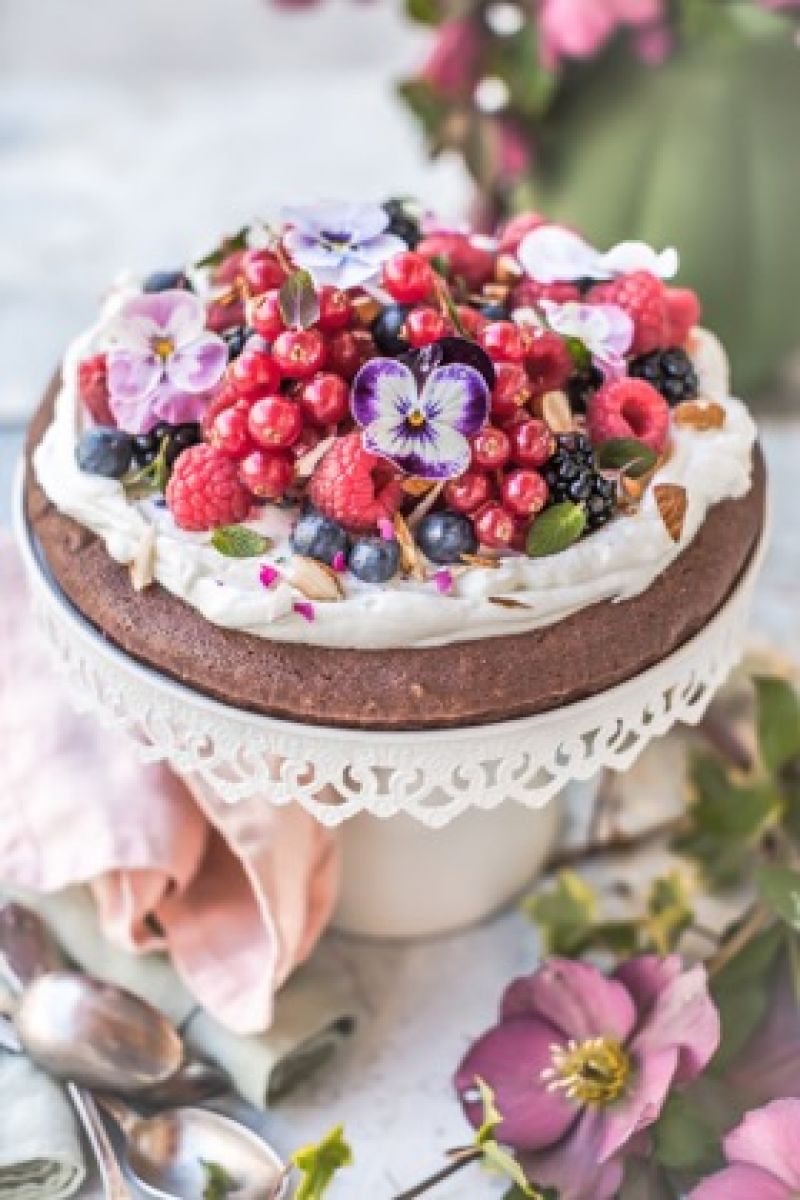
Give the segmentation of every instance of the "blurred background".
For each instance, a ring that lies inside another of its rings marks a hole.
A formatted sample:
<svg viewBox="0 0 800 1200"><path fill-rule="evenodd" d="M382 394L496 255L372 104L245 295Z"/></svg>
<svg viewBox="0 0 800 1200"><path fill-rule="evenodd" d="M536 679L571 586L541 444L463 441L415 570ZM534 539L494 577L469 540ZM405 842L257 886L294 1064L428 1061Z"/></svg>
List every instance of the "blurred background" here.
<svg viewBox="0 0 800 1200"><path fill-rule="evenodd" d="M632 235L681 248L683 281L698 288L709 324L723 334L734 362L736 387L758 408L781 506L797 506L789 472L799 456L800 239L797 235L800 157L796 126L800 103L800 0L318 0L0 0L0 520L8 519L10 478L26 421L71 336L88 323L108 282L120 271L175 266L290 197L418 195L448 218L470 215L487 226L518 208L537 207L584 230L600 246ZM791 565L781 569L800 578L797 551ZM781 624L798 624L787 610Z"/></svg>

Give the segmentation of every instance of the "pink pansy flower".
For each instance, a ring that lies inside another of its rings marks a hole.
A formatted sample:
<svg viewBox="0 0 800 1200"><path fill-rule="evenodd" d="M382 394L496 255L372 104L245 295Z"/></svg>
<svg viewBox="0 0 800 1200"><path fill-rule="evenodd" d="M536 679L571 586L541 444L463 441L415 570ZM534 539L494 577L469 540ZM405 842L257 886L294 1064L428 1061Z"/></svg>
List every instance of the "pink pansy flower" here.
<svg viewBox="0 0 800 1200"><path fill-rule="evenodd" d="M542 60L549 67L555 67L562 58L589 58L596 54L622 25L637 29L662 23L664 12L664 0L542 0L539 20Z"/></svg>
<svg viewBox="0 0 800 1200"><path fill-rule="evenodd" d="M677 274L679 263L677 251L671 247L658 252L642 241L623 241L605 252L600 252L578 234L561 226L546 224L532 230L524 236L518 247L518 258L527 275L538 282L546 284L585 279L610 279L639 271L647 271L661 279L671 279Z"/></svg>
<svg viewBox="0 0 800 1200"><path fill-rule="evenodd" d="M223 339L205 329L206 315L204 305L195 295L182 289L139 295L125 302L107 330L109 406L120 428L131 433L146 433L161 420L174 424L199 420L207 406L209 392L219 383L227 364L227 349Z"/></svg>
<svg viewBox="0 0 800 1200"><path fill-rule="evenodd" d="M696 1078L717 1049L720 1034L719 1015L709 995L705 971L700 965L684 972L680 958L645 956L626 962L611 979L590 964L553 958L530 976L513 981L503 997L499 1024L470 1048L454 1079L468 1119L477 1127L482 1117L476 1086L478 1077L492 1087L502 1119L502 1141L518 1152L527 1174L539 1186L556 1188L561 1200L608 1200L617 1193L623 1176L623 1152L632 1150L637 1133L655 1123L671 1088Z"/></svg>
<svg viewBox="0 0 800 1200"><path fill-rule="evenodd" d="M602 373L607 381L622 378L626 373L625 355L630 348L634 335L634 324L629 314L615 304L590 305L574 302L559 304L546 300L541 304L550 328L565 338L574 338L581 342L589 352L593 363Z"/></svg>
<svg viewBox="0 0 800 1200"><path fill-rule="evenodd" d="M724 1147L729 1166L705 1180L690 1195L690 1200L795 1200L800 1194L800 1098L783 1098L763 1108L749 1113L738 1127L725 1138Z"/></svg>

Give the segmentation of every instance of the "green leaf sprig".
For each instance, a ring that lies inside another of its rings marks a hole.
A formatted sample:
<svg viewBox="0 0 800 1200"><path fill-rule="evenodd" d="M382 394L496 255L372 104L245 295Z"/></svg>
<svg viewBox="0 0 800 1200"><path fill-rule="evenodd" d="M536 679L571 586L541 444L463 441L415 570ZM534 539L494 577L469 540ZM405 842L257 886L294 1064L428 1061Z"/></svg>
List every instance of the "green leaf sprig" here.
<svg viewBox="0 0 800 1200"><path fill-rule="evenodd" d="M297 1150L290 1159L302 1176L295 1194L295 1200L322 1200L339 1171L352 1165L354 1160L351 1148L345 1139L343 1125L336 1125L319 1143L309 1145Z"/></svg>

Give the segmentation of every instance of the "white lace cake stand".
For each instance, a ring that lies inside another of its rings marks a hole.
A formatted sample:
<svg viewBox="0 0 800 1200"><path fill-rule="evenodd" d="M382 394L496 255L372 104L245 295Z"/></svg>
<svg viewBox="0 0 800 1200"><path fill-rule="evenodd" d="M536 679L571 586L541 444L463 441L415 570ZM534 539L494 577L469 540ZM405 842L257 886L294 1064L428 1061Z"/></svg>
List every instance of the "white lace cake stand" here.
<svg viewBox="0 0 800 1200"><path fill-rule="evenodd" d="M223 804L260 798L276 805L299 803L323 825L341 827L344 855L343 890L336 923L346 931L373 936L408 937L440 933L471 924L506 904L535 876L558 835L561 805L553 802L568 784L591 780L602 768L627 769L650 741L679 722L698 723L714 693L741 656L753 590L764 553L766 536L724 607L691 641L647 671L595 697L538 716L482 726L430 732L372 732L306 725L256 715L215 701L141 664L105 640L64 597L41 558L24 516L21 475L17 492L17 532L31 584L34 610L77 706L133 737L144 760L167 760L179 773L200 775Z"/></svg>

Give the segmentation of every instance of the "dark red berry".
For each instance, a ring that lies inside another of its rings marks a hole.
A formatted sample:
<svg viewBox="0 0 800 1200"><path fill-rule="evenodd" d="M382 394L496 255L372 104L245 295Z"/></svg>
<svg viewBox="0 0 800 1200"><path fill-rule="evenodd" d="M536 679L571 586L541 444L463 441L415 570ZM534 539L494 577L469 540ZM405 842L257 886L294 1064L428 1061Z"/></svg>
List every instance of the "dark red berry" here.
<svg viewBox="0 0 800 1200"><path fill-rule="evenodd" d="M429 260L436 259L443 262L450 276L462 280L471 291L477 291L494 276L495 256L493 252L484 246L478 245L466 234L455 232L443 232L429 235L416 246L416 252Z"/></svg>
<svg viewBox="0 0 800 1200"><path fill-rule="evenodd" d="M319 292L320 313L317 323L320 329L326 332L333 332L347 328L352 318L352 306L349 296L344 290L330 286L323 286Z"/></svg>
<svg viewBox="0 0 800 1200"><path fill-rule="evenodd" d="M521 364L525 354L525 347L523 338L519 327L510 321L497 321L488 323L481 331L478 338L480 344L494 361Z"/></svg>
<svg viewBox="0 0 800 1200"><path fill-rule="evenodd" d="M357 330L345 330L333 335L328 344L327 368L349 381L353 378L364 363L376 355L375 341L367 331Z"/></svg>
<svg viewBox="0 0 800 1200"><path fill-rule="evenodd" d="M335 425L342 421L349 411L349 388L341 376L330 373L324 373L316 376L305 384L300 395L300 403L307 417L316 424L322 426Z"/></svg>
<svg viewBox="0 0 800 1200"><path fill-rule="evenodd" d="M255 495L262 498L276 500L282 497L288 489L294 479L294 461L292 455L285 451L257 450L251 451L241 462L239 468L239 477L242 483Z"/></svg>
<svg viewBox="0 0 800 1200"><path fill-rule="evenodd" d="M397 254L385 263L383 271L383 286L398 303L415 304L423 301L429 297L434 287L434 272L426 258L412 251Z"/></svg>
<svg viewBox="0 0 800 1200"><path fill-rule="evenodd" d="M490 498L492 487L489 477L484 473L477 471L469 471L459 477L447 483L444 490L444 497L447 507L457 512L467 514L474 512Z"/></svg>
<svg viewBox="0 0 800 1200"><path fill-rule="evenodd" d="M296 402L282 395L271 395L258 400L249 411L248 426L251 437L261 446L270 449L291 447L299 438L303 429L303 412Z"/></svg>
<svg viewBox="0 0 800 1200"><path fill-rule="evenodd" d="M457 308L457 313L461 327L466 334L477 341L480 332L488 322L486 317L475 309L467 305L459 305Z"/></svg>
<svg viewBox="0 0 800 1200"><path fill-rule="evenodd" d="M556 333L546 330L537 330L528 336L525 352L525 364L533 390L538 395L563 388L569 379L575 368L573 359L566 342Z"/></svg>
<svg viewBox="0 0 800 1200"><path fill-rule="evenodd" d="M529 419L513 426L509 431L511 442L511 459L520 466L537 468L544 465L556 450L555 437L545 422L537 419Z"/></svg>
<svg viewBox="0 0 800 1200"><path fill-rule="evenodd" d="M412 347L419 349L430 345L446 336L451 330L450 324L446 318L434 308L424 306L414 310L408 314L403 327L403 335Z"/></svg>
<svg viewBox="0 0 800 1200"><path fill-rule="evenodd" d="M513 516L526 518L534 516L545 507L548 497L548 490L546 482L538 472L532 469L518 469L509 473L503 481L502 490L503 504Z"/></svg>
<svg viewBox="0 0 800 1200"><path fill-rule="evenodd" d="M285 377L292 379L305 379L310 377L322 368L325 362L326 350L324 339L319 331L312 329L305 330L288 330L278 336L273 345L273 355L280 370Z"/></svg>
<svg viewBox="0 0 800 1200"><path fill-rule="evenodd" d="M280 382L280 370L275 360L267 351L257 348L251 349L247 348L229 367L229 376L239 394L243 396L252 396L265 395L277 389Z"/></svg>
<svg viewBox="0 0 800 1200"><path fill-rule="evenodd" d="M512 542L516 533L514 520L511 514L498 504L494 503L488 503L475 514L473 521L476 535L480 543L488 548L501 549L507 548Z"/></svg>
<svg viewBox="0 0 800 1200"><path fill-rule="evenodd" d="M241 265L241 273L251 294L258 295L273 289L279 288L285 277L285 272L273 254L263 249L247 250L242 256Z"/></svg>
<svg viewBox="0 0 800 1200"><path fill-rule="evenodd" d="M492 418L502 424L512 419L531 399L532 393L526 372L520 365L509 363L497 363L496 368L496 382L492 392L491 409Z"/></svg>
<svg viewBox="0 0 800 1200"><path fill-rule="evenodd" d="M472 439L472 455L474 464L485 470L494 470L502 467L509 461L511 450L511 442L507 433L496 427L487 425Z"/></svg>
<svg viewBox="0 0 800 1200"><path fill-rule="evenodd" d="M241 457L254 447L248 427L248 419L250 408L248 403L241 400L231 406L223 408L215 417L205 438L209 443L232 457Z"/></svg>
<svg viewBox="0 0 800 1200"><path fill-rule="evenodd" d="M280 308L279 295L279 289L274 289L258 297L248 307L248 321L253 330L269 342L273 342L286 328Z"/></svg>

